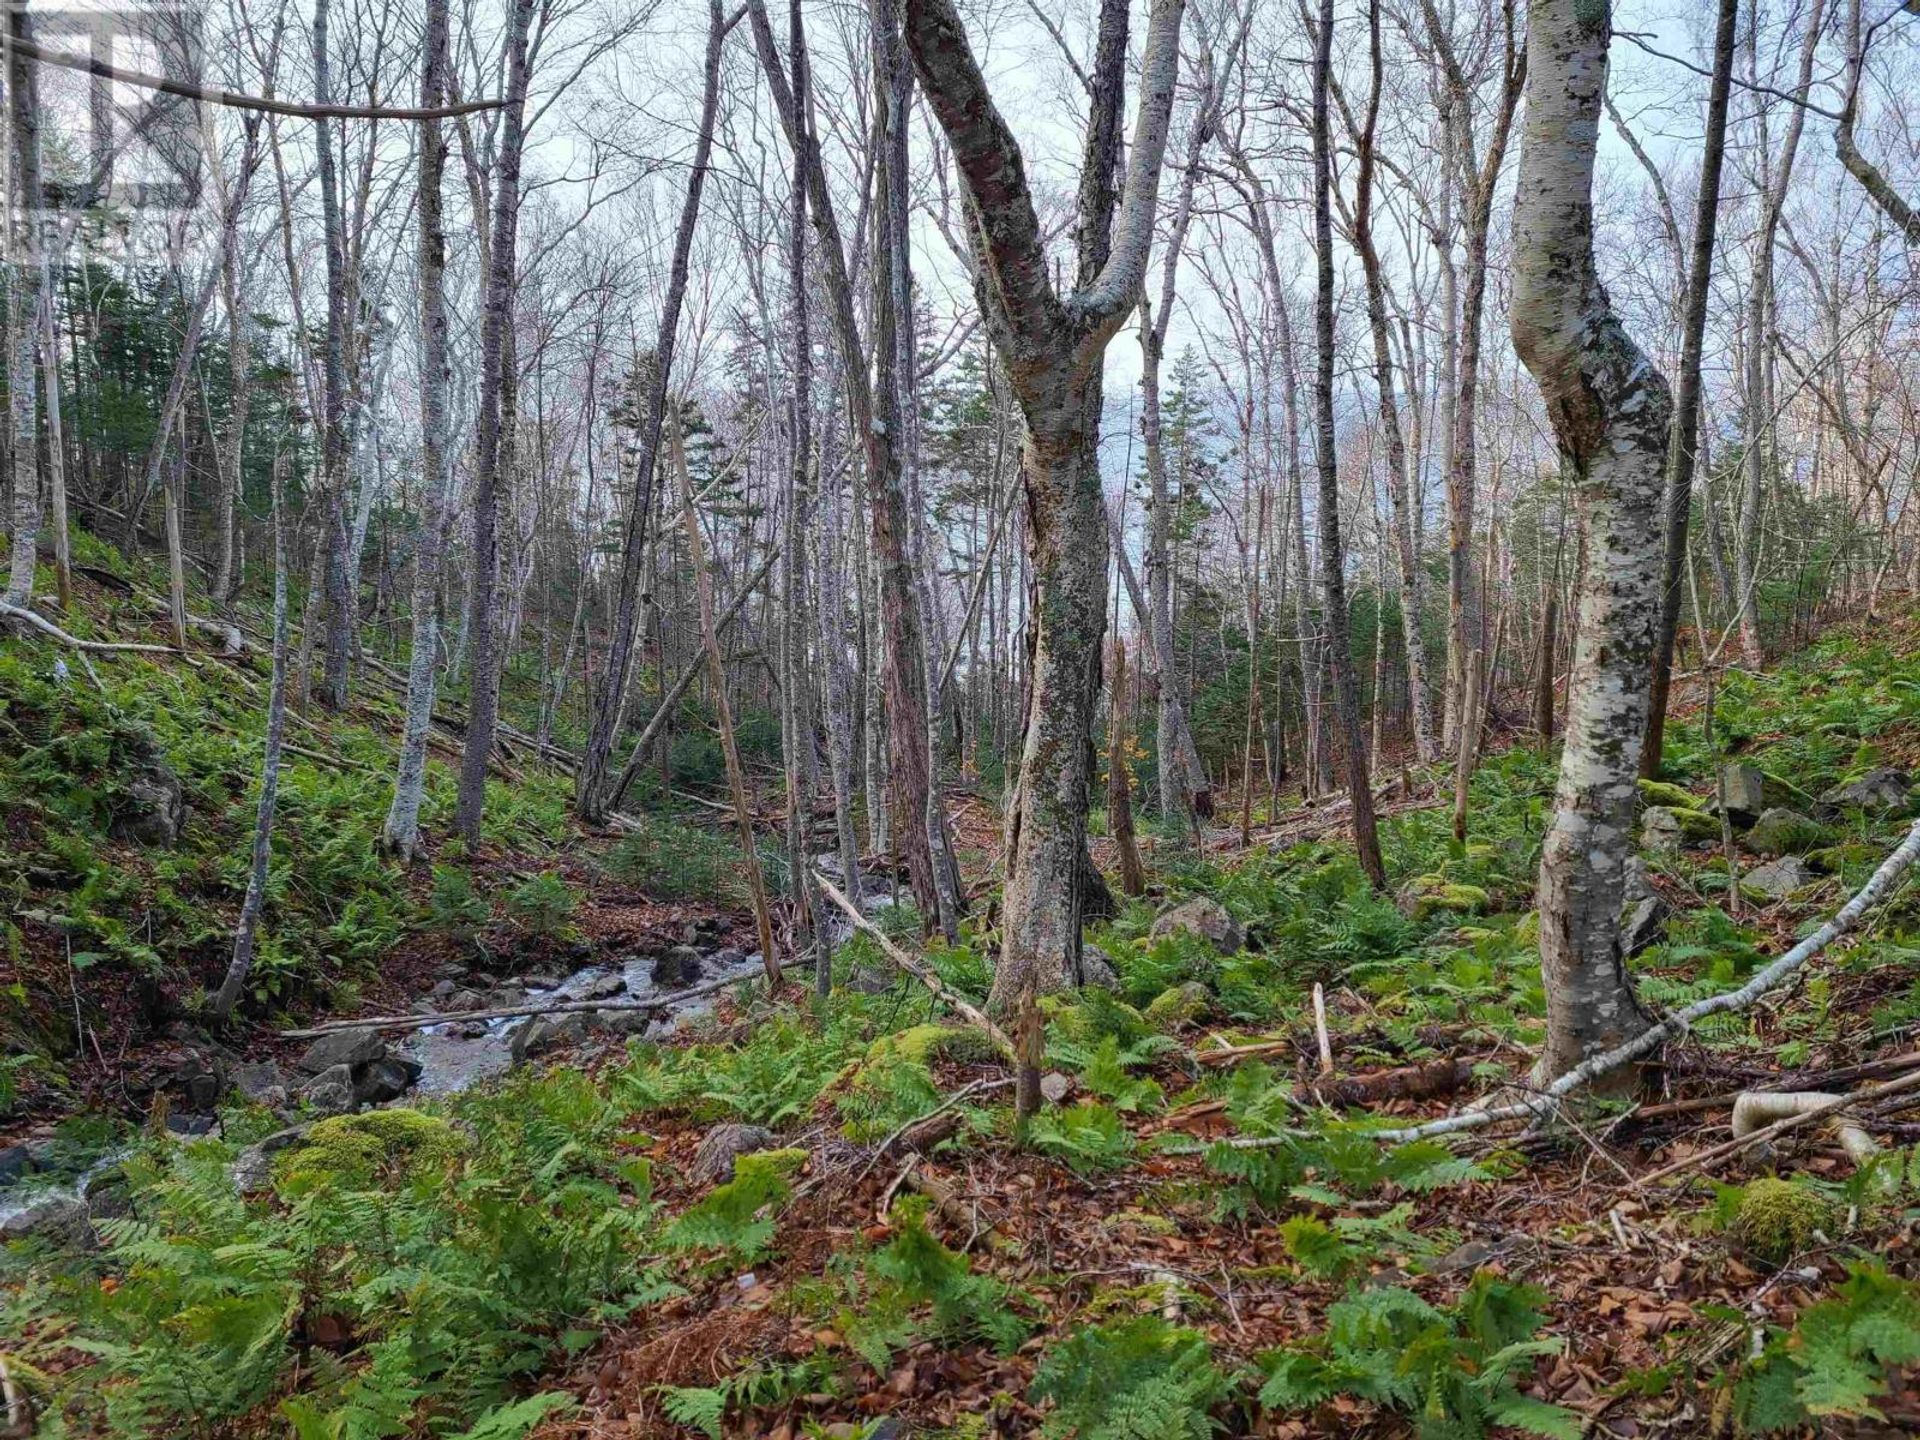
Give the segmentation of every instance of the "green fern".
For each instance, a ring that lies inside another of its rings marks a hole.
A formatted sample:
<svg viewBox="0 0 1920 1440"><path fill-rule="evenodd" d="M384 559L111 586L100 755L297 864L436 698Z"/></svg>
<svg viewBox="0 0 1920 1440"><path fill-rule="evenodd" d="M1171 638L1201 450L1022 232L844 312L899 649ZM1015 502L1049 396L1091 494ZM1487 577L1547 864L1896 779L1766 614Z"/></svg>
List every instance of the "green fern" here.
<svg viewBox="0 0 1920 1440"><path fill-rule="evenodd" d="M1409 1291L1393 1287L1361 1288L1329 1308L1327 1332L1311 1341L1270 1353L1263 1362L1268 1374L1260 1393L1261 1404L1280 1410L1306 1409L1342 1393L1409 1415L1423 1440L1480 1440L1495 1426L1510 1426L1555 1440L1577 1440L1582 1423L1578 1413L1524 1396L1517 1387L1539 1357L1559 1352L1560 1341L1534 1339L1544 1317L1539 1308L1546 1296L1534 1287L1512 1285L1481 1271L1457 1304L1442 1311Z"/></svg>
<svg viewBox="0 0 1920 1440"><path fill-rule="evenodd" d="M734 1180L720 1186L669 1224L660 1236L663 1247L674 1252L718 1251L749 1264L764 1254L774 1234L777 1212L792 1192L788 1177L806 1157L802 1150L774 1150L737 1158Z"/></svg>
<svg viewBox="0 0 1920 1440"><path fill-rule="evenodd" d="M1207 1339L1199 1332L1174 1325L1155 1314L1077 1331L1045 1354L1036 1370L1028 1395L1035 1403L1052 1402L1041 1432L1047 1436L1091 1440L1205 1440L1219 1428L1211 1413L1233 1392L1234 1378L1214 1362Z"/></svg>

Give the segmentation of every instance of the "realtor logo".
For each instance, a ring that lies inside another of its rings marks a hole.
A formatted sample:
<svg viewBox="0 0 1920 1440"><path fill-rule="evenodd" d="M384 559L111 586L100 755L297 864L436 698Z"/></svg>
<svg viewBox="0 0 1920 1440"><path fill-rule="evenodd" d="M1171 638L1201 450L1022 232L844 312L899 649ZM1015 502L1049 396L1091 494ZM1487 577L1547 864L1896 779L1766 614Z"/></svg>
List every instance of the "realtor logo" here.
<svg viewBox="0 0 1920 1440"><path fill-rule="evenodd" d="M209 118L200 102L89 71L89 64L198 85L205 76L201 7L156 0L64 4L54 7L15 2L9 6L9 21L23 14L28 42L56 63L29 61L38 93L43 179L38 209L63 215L102 206L120 212L184 211L199 201Z"/></svg>

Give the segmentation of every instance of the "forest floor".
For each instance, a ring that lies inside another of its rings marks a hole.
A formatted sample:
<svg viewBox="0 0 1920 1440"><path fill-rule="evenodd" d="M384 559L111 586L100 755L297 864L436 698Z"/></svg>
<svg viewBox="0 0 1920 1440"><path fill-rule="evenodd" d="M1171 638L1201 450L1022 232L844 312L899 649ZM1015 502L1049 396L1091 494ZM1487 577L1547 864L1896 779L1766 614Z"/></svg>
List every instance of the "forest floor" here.
<svg viewBox="0 0 1920 1440"><path fill-rule="evenodd" d="M671 1039L584 1043L475 1090L295 1128L266 1107L228 1101L208 1136L166 1132L181 1051L205 1049L189 1000L220 964L248 818L250 685L157 660L103 662L106 696L45 679L53 651L28 642L0 652L0 720L32 743L1 771L13 891L11 1107L21 1130L77 1108L62 1134L145 1113L80 1249L29 1241L0 1256L0 1418L50 1435L371 1437L1078 1436L1876 1435L1920 1432L1920 1402L1901 1367L1920 1360L1920 1179L1904 1091L1860 1109L1885 1153L1861 1167L1815 1126L1721 1160L1733 1097L1744 1089L1851 1090L1920 1070L1919 895L1903 886L1786 991L1702 1027L1555 1133L1385 1144L1368 1132L1442 1114L1524 1077L1544 1014L1530 896L1553 784L1552 756L1518 745L1487 757L1474 779L1465 845L1419 775L1382 826L1393 891L1371 893L1344 842L1337 804L1270 818L1251 849L1156 847L1149 893L1091 932L1114 982L1049 1003L1049 1106L1017 1125L1005 1066L864 936L839 947L832 1000L745 983ZM486 848L403 873L376 856L390 709L296 733L320 758L293 757L259 1014L364 1014L414 1003L449 965L517 973L656 949L742 920L725 845L681 814L616 845L567 826L564 781L520 756L498 789ZM1649 943L1631 964L1651 1009L1733 988L1852 894L1905 832L1911 807L1826 804L1820 797L1868 772L1920 770L1920 614L1844 627L1768 674L1725 677L1710 751L1696 704L1670 728L1667 783L1646 796L1678 816L1681 848L1648 857ZM1742 875L1796 854L1779 894L1731 887L1711 800L1723 758L1755 766L1777 816L1736 848ZM114 837L123 780L163 754L193 808L179 842L157 851ZM884 923L958 992L983 997L993 941L983 907L958 944L921 947L910 909ZM984 898L999 840L993 806L966 799L959 828ZM119 639L152 622L103 599L91 622ZM233 1058L292 1055L266 1021ZM1333 1073L1322 1075L1311 993L1323 989ZM450 798L437 767L430 820Z"/></svg>

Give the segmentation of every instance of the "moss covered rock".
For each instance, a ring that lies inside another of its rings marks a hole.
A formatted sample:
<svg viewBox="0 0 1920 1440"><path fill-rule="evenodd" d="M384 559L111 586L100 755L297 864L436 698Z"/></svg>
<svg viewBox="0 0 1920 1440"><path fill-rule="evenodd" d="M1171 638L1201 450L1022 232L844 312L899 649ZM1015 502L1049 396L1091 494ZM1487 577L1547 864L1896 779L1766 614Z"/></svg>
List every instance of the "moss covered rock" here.
<svg viewBox="0 0 1920 1440"><path fill-rule="evenodd" d="M1729 1227L1730 1237L1745 1253L1778 1264L1820 1239L1834 1237L1841 1216L1837 1204L1807 1185L1771 1177L1754 1181L1743 1191Z"/></svg>
<svg viewBox="0 0 1920 1440"><path fill-rule="evenodd" d="M324 1187L364 1188L385 1180L402 1180L443 1166L466 1150L467 1138L443 1118L407 1107L332 1117L313 1124L300 1143L286 1151L274 1164L275 1186L285 1195L305 1193Z"/></svg>
<svg viewBox="0 0 1920 1440"><path fill-rule="evenodd" d="M1702 801L1683 787L1667 782L1642 778L1637 781L1640 799L1644 805L1686 810L1696 810L1702 808Z"/></svg>
<svg viewBox="0 0 1920 1440"><path fill-rule="evenodd" d="M1436 914L1476 914L1489 910L1491 902L1488 892L1483 887L1448 881L1441 875L1430 874L1417 877L1403 891L1401 901L1403 909L1416 920L1426 919Z"/></svg>
<svg viewBox="0 0 1920 1440"><path fill-rule="evenodd" d="M1206 986L1196 981L1187 981L1164 991L1148 1005L1143 1013L1145 1021L1156 1030L1165 1031L1194 1021L1207 1012L1213 1001L1212 993Z"/></svg>
<svg viewBox="0 0 1920 1440"><path fill-rule="evenodd" d="M940 1057L966 1061L990 1059L996 1053L992 1042L977 1029L928 1023L913 1026L878 1038L869 1048L867 1059L869 1063L899 1060L927 1064Z"/></svg>
<svg viewBox="0 0 1920 1440"><path fill-rule="evenodd" d="M1826 828L1806 815L1785 807L1774 807L1766 810L1747 833L1744 843L1755 853L1765 855L1803 854L1824 844L1831 838Z"/></svg>

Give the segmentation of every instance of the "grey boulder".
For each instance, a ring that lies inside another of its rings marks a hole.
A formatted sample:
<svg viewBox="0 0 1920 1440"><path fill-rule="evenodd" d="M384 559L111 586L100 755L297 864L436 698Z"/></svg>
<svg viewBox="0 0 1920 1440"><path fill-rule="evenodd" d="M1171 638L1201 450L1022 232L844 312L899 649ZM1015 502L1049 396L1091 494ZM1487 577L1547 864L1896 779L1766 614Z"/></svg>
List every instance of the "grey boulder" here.
<svg viewBox="0 0 1920 1440"><path fill-rule="evenodd" d="M654 959L651 980L654 986L676 988L691 985L701 978L703 967L701 953L690 945L676 946Z"/></svg>
<svg viewBox="0 0 1920 1440"><path fill-rule="evenodd" d="M1742 877L1741 884L1743 889L1771 899L1784 899L1813 881L1814 877L1806 862L1796 855L1786 855L1754 869Z"/></svg>
<svg viewBox="0 0 1920 1440"><path fill-rule="evenodd" d="M298 1094L316 1113L326 1116L349 1113L356 1109L357 1100L353 1066L341 1062L328 1068L302 1086Z"/></svg>
<svg viewBox="0 0 1920 1440"><path fill-rule="evenodd" d="M1912 784L1906 772L1891 768L1881 767L1870 770L1854 780L1837 785L1823 794L1821 799L1824 804L1844 808L1856 808L1889 811L1903 811L1911 805Z"/></svg>
<svg viewBox="0 0 1920 1440"><path fill-rule="evenodd" d="M1196 897L1164 913L1155 920L1150 933L1152 938L1159 939L1177 933L1184 932L1206 940L1221 954L1230 955L1238 952L1245 944L1245 929L1219 903L1205 897Z"/></svg>
<svg viewBox="0 0 1920 1440"><path fill-rule="evenodd" d="M317 1038L296 1063L298 1069L309 1075L318 1075L337 1066L353 1066L384 1058L388 1052L388 1046L377 1031L365 1027L327 1033Z"/></svg>
<svg viewBox="0 0 1920 1440"><path fill-rule="evenodd" d="M734 1175L735 1163L740 1156L774 1148L777 1142L772 1130L757 1125L728 1123L710 1129L699 1144L690 1171L696 1180L718 1184L730 1182Z"/></svg>

